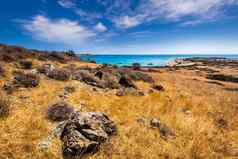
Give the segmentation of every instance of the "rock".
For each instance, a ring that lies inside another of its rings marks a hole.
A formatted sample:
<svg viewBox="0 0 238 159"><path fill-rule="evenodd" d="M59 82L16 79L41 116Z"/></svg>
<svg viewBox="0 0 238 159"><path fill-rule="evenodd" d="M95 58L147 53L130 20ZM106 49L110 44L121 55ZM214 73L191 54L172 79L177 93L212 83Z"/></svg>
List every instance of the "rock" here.
<svg viewBox="0 0 238 159"><path fill-rule="evenodd" d="M116 91L116 96L119 96L120 97L125 95L125 93L123 89L120 89Z"/></svg>
<svg viewBox="0 0 238 159"><path fill-rule="evenodd" d="M219 74L210 74L206 77L209 79L214 80L224 81L227 82L231 82L238 83L238 76L227 75Z"/></svg>
<svg viewBox="0 0 238 159"><path fill-rule="evenodd" d="M164 87L161 85L154 85L151 87L155 90L160 91L164 91Z"/></svg>
<svg viewBox="0 0 238 159"><path fill-rule="evenodd" d="M104 78L103 77L103 72L102 71L98 71L95 73L96 74L94 75L100 79Z"/></svg>
<svg viewBox="0 0 238 159"><path fill-rule="evenodd" d="M71 75L70 74L67 70L61 69L55 69L51 71L50 71L47 76L50 78L57 80L64 81L65 81L69 80Z"/></svg>
<svg viewBox="0 0 238 159"><path fill-rule="evenodd" d="M109 119L106 115L102 113L90 112L84 113L78 112L74 112L69 120L66 121L65 126L60 137L62 142L63 142L63 153L64 157L70 158L73 157L80 157L86 154L93 153L97 152L99 148L100 145L108 140L111 135L115 134L117 130L116 127L115 123Z"/></svg>
<svg viewBox="0 0 238 159"><path fill-rule="evenodd" d="M128 78L126 76L122 76L119 81L119 84L124 87L129 88L135 88L136 89L137 88L133 82Z"/></svg>
<svg viewBox="0 0 238 159"><path fill-rule="evenodd" d="M50 106L47 111L47 117L49 120L56 121L63 121L69 119L70 116L73 111L73 109L68 103L64 102L60 102L56 103Z"/></svg>
<svg viewBox="0 0 238 159"><path fill-rule="evenodd" d="M166 125L159 120L161 119L153 118L143 118L145 117L137 119L137 123L138 122L149 127L154 128L159 130L161 138L166 139L170 138L174 138L175 136L175 134L173 130L171 129Z"/></svg>
<svg viewBox="0 0 238 159"><path fill-rule="evenodd" d="M87 71L78 71L78 72L74 74L74 79L80 80L80 81L92 86L94 86L100 88L105 88L105 84L104 81L101 80L97 78L93 75Z"/></svg>
<svg viewBox="0 0 238 159"><path fill-rule="evenodd" d="M31 61L23 60L22 59L19 63L23 69L31 69L33 64L32 63Z"/></svg>
<svg viewBox="0 0 238 159"><path fill-rule="evenodd" d="M39 85L40 78L38 78L40 77L36 75L31 73L22 73L24 74L19 74L15 76L13 83L13 84L24 87L35 87Z"/></svg>
<svg viewBox="0 0 238 159"><path fill-rule="evenodd" d="M48 75L49 73L50 72L54 70L55 70L55 66L51 64L45 64L39 67L38 68L37 70L41 73Z"/></svg>

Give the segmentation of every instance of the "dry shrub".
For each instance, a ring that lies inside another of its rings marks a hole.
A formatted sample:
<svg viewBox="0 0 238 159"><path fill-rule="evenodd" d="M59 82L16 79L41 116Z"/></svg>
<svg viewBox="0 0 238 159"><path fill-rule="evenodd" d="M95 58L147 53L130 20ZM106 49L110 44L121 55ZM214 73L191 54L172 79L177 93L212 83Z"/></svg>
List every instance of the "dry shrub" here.
<svg viewBox="0 0 238 159"><path fill-rule="evenodd" d="M64 102L59 102L57 103L56 103L50 106L47 111L47 117L49 120L56 121L63 121L68 119L73 111L73 109L68 103Z"/></svg>
<svg viewBox="0 0 238 159"><path fill-rule="evenodd" d="M62 81L66 81L70 79L70 74L67 70L59 69L55 69L53 70L48 73L48 77L53 79Z"/></svg>
<svg viewBox="0 0 238 159"><path fill-rule="evenodd" d="M10 105L8 100L6 100L4 96L3 97L1 93L0 96L1 94L0 101L0 118L4 118L9 116L10 109Z"/></svg>
<svg viewBox="0 0 238 159"><path fill-rule="evenodd" d="M23 60L19 62L22 68L25 69L31 69L33 64L32 65L32 61Z"/></svg>

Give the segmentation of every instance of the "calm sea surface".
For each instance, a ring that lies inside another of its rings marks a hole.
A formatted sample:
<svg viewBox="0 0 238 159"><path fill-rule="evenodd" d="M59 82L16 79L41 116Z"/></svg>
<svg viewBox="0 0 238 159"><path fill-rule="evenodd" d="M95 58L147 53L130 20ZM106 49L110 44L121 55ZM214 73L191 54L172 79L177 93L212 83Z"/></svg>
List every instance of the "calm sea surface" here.
<svg viewBox="0 0 238 159"><path fill-rule="evenodd" d="M180 58L200 57L223 57L231 59L238 59L238 54L236 55L80 55L81 59L88 61L95 61L100 64L105 64L103 63L110 64L121 66L130 66L134 63L139 63L143 66L161 66L165 65L169 62L175 59Z"/></svg>

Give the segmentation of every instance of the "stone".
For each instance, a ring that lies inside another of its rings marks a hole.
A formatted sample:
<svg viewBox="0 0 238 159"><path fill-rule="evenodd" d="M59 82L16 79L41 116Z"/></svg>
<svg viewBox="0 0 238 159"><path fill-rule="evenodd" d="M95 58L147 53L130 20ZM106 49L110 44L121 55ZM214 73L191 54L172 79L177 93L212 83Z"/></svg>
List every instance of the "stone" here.
<svg viewBox="0 0 238 159"><path fill-rule="evenodd" d="M14 77L14 79L13 84L24 87L35 87L39 85L40 78L38 78L40 77L36 75L31 73L21 73L23 74L19 74Z"/></svg>
<svg viewBox="0 0 238 159"><path fill-rule="evenodd" d="M83 113L77 111L72 114L69 120L66 121L62 132L60 136L62 143L63 141L63 148L62 146L64 158L65 157L71 158L74 157L80 157L86 154L91 154L96 152L99 150L99 146L103 143L107 141L111 135L116 134L117 130L115 123L108 118L105 114L98 112L87 112Z"/></svg>
<svg viewBox="0 0 238 159"><path fill-rule="evenodd" d="M51 71L50 71L47 76L50 78L57 80L64 81L66 81L70 79L70 74L67 70L61 69L55 69Z"/></svg>
<svg viewBox="0 0 238 159"><path fill-rule="evenodd" d="M119 81L119 84L124 87L127 88L135 88L136 90L136 87L134 83L128 78L126 76L122 76Z"/></svg>

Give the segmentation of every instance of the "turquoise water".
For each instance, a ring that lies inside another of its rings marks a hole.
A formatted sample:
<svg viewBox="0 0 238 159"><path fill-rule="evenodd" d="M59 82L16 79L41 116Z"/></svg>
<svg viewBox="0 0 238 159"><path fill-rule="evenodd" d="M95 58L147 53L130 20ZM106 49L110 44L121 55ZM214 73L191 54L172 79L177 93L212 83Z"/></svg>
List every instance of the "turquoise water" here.
<svg viewBox="0 0 238 159"><path fill-rule="evenodd" d="M121 66L130 66L134 63L140 63L142 67L143 66L163 66L167 64L169 62L175 59L180 58L202 57L223 57L231 59L238 59L238 55L80 55L80 57L82 60L89 61L96 61L96 63L101 64L109 64Z"/></svg>

